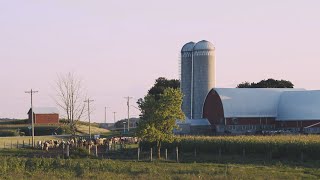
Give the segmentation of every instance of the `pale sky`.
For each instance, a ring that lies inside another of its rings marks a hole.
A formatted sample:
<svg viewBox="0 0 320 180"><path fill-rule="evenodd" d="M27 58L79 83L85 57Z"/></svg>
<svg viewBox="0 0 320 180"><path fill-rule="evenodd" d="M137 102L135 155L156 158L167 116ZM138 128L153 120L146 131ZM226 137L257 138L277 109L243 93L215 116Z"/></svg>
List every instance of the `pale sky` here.
<svg viewBox="0 0 320 180"><path fill-rule="evenodd" d="M113 116L111 112L116 111L117 119L126 118L126 100L122 97L129 96L135 97L132 101L134 106L137 99L144 96L157 78L161 76L168 78L179 78L178 66L180 49L186 43L190 41L196 42L204 39L212 42L216 48L216 71L217 87L234 87L238 84L245 81L255 82L269 78L290 80L297 88L320 89L320 78L318 74L320 54L319 46L320 42L320 1L316 0L240 0L192 0L164 0L160 1L142 0L131 1L105 0L0 0L0 63L1 67L0 76L1 87L0 92L0 117L19 118L27 118L27 112L30 105L30 95L23 92L32 88L39 91L34 97L34 105L39 107L56 105L53 99L55 95L54 84L58 74L72 72L82 79L90 97L95 100L92 104L94 110L91 120L98 122L104 122L104 107L108 105L107 122L113 122ZM136 117L140 114L135 108L131 108L132 116Z"/></svg>

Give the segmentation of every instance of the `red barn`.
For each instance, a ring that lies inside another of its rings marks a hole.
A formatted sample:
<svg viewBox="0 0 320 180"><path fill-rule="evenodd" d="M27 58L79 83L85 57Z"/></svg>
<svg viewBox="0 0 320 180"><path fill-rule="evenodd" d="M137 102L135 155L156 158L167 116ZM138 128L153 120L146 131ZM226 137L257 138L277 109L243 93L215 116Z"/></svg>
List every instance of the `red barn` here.
<svg viewBox="0 0 320 180"><path fill-rule="evenodd" d="M274 130L279 129L296 131L297 132L303 130L310 133L320 133L320 91L309 91L302 89L296 89L260 88L256 89L252 88L213 88L208 94L205 100L203 108L203 118L207 119L214 128L216 132L229 132L237 134L238 133L252 132L260 130Z"/></svg>
<svg viewBox="0 0 320 180"><path fill-rule="evenodd" d="M33 113L34 123L37 124L58 124L59 122L59 113L57 108L53 107L34 107L33 109ZM29 122L31 122L31 107L28 112Z"/></svg>

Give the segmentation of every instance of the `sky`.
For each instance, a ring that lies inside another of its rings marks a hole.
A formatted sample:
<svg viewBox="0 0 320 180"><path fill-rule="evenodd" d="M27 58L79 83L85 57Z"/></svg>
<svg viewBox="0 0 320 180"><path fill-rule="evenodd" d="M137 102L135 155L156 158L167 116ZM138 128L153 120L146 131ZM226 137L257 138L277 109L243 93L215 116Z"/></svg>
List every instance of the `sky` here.
<svg viewBox="0 0 320 180"><path fill-rule="evenodd" d="M113 122L113 112L116 112L116 119L127 118L126 96L132 96L131 103L135 108L137 99L143 97L158 77L179 78L179 61L181 46L190 41L208 40L213 43L216 49L216 87L233 87L244 81L255 82L269 78L290 80L297 88L320 89L320 79L317 73L319 68L320 16L320 0L263 0L259 1L253 0L193 0L164 0L160 1L140 0L133 1L103 0L0 0L0 106L0 118L27 118L27 112L30 105L30 94L24 93L32 88L38 91L34 96L34 106L41 107L57 106L54 99L56 98L55 84L58 75L73 73L81 80L89 97L95 101L91 103L93 111L90 119L95 122L104 122L104 110L107 106L107 122ZM139 111L131 106L131 117L138 117ZM83 120L87 120L86 115Z"/></svg>

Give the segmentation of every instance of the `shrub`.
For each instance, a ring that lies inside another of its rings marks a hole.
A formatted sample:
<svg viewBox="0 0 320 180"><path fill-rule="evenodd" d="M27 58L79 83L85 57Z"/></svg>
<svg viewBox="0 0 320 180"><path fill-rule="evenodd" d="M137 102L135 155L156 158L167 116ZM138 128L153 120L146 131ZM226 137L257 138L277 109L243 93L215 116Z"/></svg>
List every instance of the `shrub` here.
<svg viewBox="0 0 320 180"><path fill-rule="evenodd" d="M0 137L11 136L19 136L19 132L15 130L0 130Z"/></svg>

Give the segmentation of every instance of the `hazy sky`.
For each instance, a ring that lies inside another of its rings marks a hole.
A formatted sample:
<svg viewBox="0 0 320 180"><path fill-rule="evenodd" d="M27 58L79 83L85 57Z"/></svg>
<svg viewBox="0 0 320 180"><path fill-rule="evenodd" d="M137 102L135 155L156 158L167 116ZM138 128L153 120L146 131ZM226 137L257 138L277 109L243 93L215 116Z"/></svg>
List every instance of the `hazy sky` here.
<svg viewBox="0 0 320 180"><path fill-rule="evenodd" d="M133 102L145 95L156 79L161 76L169 78L179 78L178 67L180 48L189 41L199 41L205 39L211 41L216 46L216 78L218 87L233 87L244 81L258 81L268 78L284 79L292 81L295 87L310 89L320 89L319 63L320 25L320 0L267 0L263 1L251 0L209 0L205 1L201 0L164 0L160 1L140 0L132 1L86 0L0 0L0 63L1 67L0 76L1 90L0 97L0 117L21 118L27 118L27 111L30 105L30 95L23 92L32 88L39 91L34 97L34 106L56 106L53 97L55 97L54 85L58 74L72 72L82 79L90 97L95 100L92 105L95 110L92 115L92 121L103 122L104 118L104 107L109 106L107 118L109 122L113 122L113 111L117 112L117 119L126 117L126 101L123 96L134 96ZM132 116L138 116L139 112L132 107Z"/></svg>

